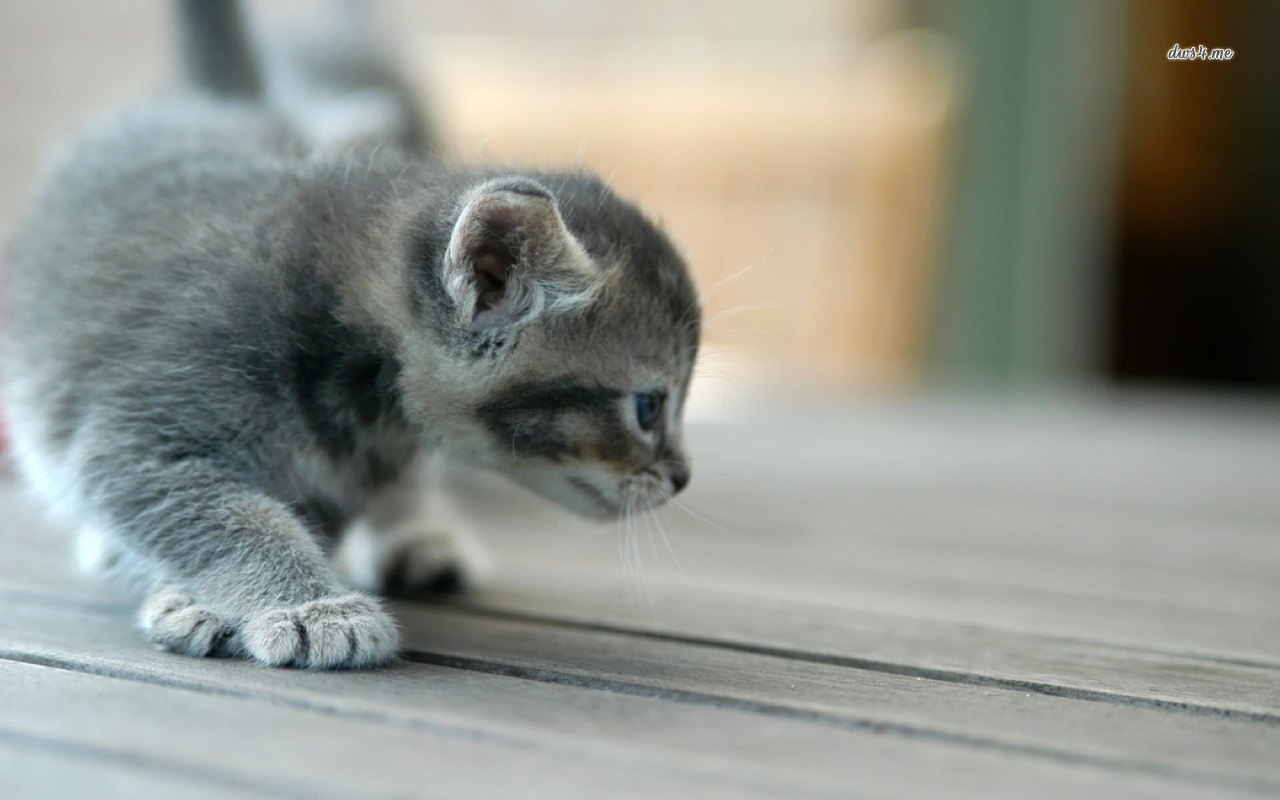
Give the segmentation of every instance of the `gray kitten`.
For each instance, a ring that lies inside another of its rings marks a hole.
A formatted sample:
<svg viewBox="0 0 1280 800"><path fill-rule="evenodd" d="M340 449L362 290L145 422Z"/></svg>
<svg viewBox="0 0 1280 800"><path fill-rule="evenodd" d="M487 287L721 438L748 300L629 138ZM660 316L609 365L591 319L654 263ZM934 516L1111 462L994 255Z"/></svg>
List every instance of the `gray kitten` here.
<svg viewBox="0 0 1280 800"><path fill-rule="evenodd" d="M37 495L75 525L99 562L146 579L142 624L156 645L192 656L242 654L266 664L321 668L373 666L395 656L398 630L374 597L355 590L328 560L336 539L358 518L390 531L405 506L407 472L421 453L434 450L492 469L581 514L605 520L635 500L659 504L689 481L680 417L699 340L700 314L693 285L673 245L641 213L589 174L453 166L414 157L411 139L374 148L369 137L341 152L318 145L290 115L271 105L232 3L187 2L188 72L196 84L127 110L96 125L54 166L10 245L3 328L4 395L18 468ZM410 584L448 584L459 567L435 550ZM411 548L386 555L384 586L402 584Z"/></svg>

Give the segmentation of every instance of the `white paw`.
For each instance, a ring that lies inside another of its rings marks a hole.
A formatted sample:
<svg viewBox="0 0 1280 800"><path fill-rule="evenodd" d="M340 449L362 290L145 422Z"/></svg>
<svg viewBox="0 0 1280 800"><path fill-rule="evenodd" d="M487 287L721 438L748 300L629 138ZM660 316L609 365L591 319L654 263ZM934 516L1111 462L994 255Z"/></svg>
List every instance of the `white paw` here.
<svg viewBox="0 0 1280 800"><path fill-rule="evenodd" d="M160 648L182 654L197 657L230 654L234 629L210 609L195 603L191 597L179 591L163 590L153 595L142 608L140 621L150 640Z"/></svg>
<svg viewBox="0 0 1280 800"><path fill-rule="evenodd" d="M269 666L292 666L316 669L365 668L385 663L394 657L398 648L398 632L394 622L372 598L362 594L351 594L315 600L297 606L273 609L249 619L243 629L243 647L249 656Z"/></svg>
<svg viewBox="0 0 1280 800"><path fill-rule="evenodd" d="M469 576L453 539L445 534L421 534L395 541L380 556L379 590L388 596L407 597L427 594L460 592L468 586Z"/></svg>
<svg viewBox="0 0 1280 800"><path fill-rule="evenodd" d="M356 585L368 591L398 597L410 597L470 590L487 574L488 557L472 538L430 529L404 529L389 533L379 532L359 523L345 537L336 559L338 565Z"/></svg>

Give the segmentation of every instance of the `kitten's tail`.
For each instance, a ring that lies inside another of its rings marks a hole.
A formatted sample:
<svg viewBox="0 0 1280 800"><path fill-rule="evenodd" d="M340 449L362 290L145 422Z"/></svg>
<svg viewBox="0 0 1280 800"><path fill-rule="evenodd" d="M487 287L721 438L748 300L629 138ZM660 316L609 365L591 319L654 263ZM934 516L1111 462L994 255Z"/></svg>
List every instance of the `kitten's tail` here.
<svg viewBox="0 0 1280 800"><path fill-rule="evenodd" d="M178 55L186 85L227 97L260 98L263 93L263 78L252 44L249 39L240 5L236 0L174 0L174 13L178 39Z"/></svg>

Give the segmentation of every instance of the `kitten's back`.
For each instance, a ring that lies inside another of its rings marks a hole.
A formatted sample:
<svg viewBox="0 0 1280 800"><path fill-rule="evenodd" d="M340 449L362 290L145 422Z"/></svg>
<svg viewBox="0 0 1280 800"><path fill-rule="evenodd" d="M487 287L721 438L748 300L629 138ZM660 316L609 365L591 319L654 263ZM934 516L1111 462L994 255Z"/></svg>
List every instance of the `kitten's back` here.
<svg viewBox="0 0 1280 800"><path fill-rule="evenodd" d="M251 319L255 303L269 305L275 279L270 259L279 259L279 240L292 234L280 211L297 187L304 149L288 128L254 106L174 94L143 103L95 125L55 163L9 244L4 287L3 365L5 402L18 464L37 493L53 506L73 505L74 463L88 456L78 452L77 435L101 425L123 427L139 415L144 394L156 413L166 404L213 398L222 373L208 365L234 359L232 348L271 346L230 336L240 327L227 317L228 309L241 309ZM156 376L191 376L185 383L171 383L173 397L155 396ZM210 346L188 346L201 339Z"/></svg>

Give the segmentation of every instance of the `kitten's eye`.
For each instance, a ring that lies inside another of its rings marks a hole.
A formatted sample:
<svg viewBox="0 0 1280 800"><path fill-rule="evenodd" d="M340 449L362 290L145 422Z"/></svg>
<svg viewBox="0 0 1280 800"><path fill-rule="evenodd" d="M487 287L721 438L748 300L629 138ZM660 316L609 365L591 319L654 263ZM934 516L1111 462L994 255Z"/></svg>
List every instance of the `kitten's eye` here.
<svg viewBox="0 0 1280 800"><path fill-rule="evenodd" d="M664 399L664 394L659 392L648 392L635 394L637 422L642 431L651 431L658 421L661 415Z"/></svg>

